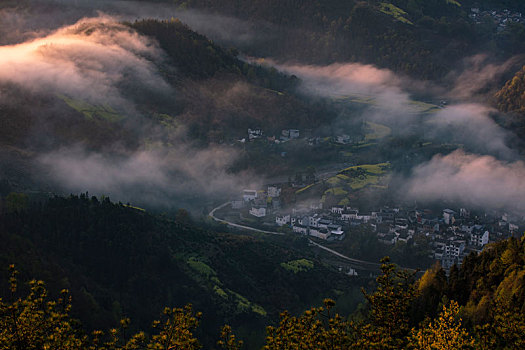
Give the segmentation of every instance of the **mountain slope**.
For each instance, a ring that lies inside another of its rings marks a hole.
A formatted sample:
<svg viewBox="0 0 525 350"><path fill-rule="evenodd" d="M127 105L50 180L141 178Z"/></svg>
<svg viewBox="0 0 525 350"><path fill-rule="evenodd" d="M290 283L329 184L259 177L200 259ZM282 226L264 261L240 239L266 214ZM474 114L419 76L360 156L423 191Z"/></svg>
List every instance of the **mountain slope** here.
<svg viewBox="0 0 525 350"><path fill-rule="evenodd" d="M0 215L0 263L3 267L15 262L23 277L45 279L54 293L64 288L70 289L75 305L72 313L89 328L110 327L117 323L120 317L129 316L134 320L135 327L145 328L165 305L180 306L192 302L197 310L208 310L202 321L205 338L213 339L220 326L226 322L241 329L246 338L256 330L255 342L261 341L264 324L275 320L279 312L286 308L297 312L309 305L318 303L326 296L343 296L357 291L357 281L326 267L306 251L306 241L289 238L267 239L224 233L192 224L186 213L180 211L175 220L151 215L139 209L82 195L65 198L55 198L46 203L32 205L21 211L11 211L8 199L6 209ZM308 259L308 268L302 271L286 268L288 263L301 259Z"/></svg>

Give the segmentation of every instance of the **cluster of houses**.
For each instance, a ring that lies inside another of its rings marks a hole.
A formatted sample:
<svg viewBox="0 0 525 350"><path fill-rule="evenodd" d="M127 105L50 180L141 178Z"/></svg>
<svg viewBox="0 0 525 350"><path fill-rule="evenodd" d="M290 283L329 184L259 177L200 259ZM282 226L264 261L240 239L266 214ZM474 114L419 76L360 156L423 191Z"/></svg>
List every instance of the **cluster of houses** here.
<svg viewBox="0 0 525 350"><path fill-rule="evenodd" d="M275 136L268 137L266 138L268 142L277 143L281 143L286 142L293 139L300 139L300 131L297 129L285 129L281 131L281 135L277 137ZM263 138L264 134L263 130L259 128L253 128L255 129L248 128L247 132L248 134L248 141L254 141L255 139L259 139ZM244 139L238 140L242 143L246 142L246 138L242 138Z"/></svg>
<svg viewBox="0 0 525 350"><path fill-rule="evenodd" d="M263 218L277 211L281 208L281 202L280 198L281 192L281 188L277 186L268 186L267 191L249 190L248 189L244 190L241 199L231 201L231 207L235 210L240 210L245 208L249 208L249 214L258 218Z"/></svg>
<svg viewBox="0 0 525 350"><path fill-rule="evenodd" d="M281 187L272 185L267 187L267 191L244 190L241 199L232 201L231 205L234 210L248 209L249 214L257 218L265 218L266 224L272 225L273 218L275 219L274 226L290 228L293 232L303 235L316 237L328 241L343 240L348 232L359 226L366 225L370 228L371 234L375 234L379 243L393 245L399 242L414 243L417 236L429 242L432 249L429 257L439 261L444 268L449 268L454 264L460 264L465 256L473 252L480 252L486 244L520 234L518 220L522 222L524 218L511 218L506 214L499 216L493 215L473 216L468 209L462 208L457 211L446 209L439 212L423 209L408 209L383 207L376 211L362 212L356 208L340 205L324 209L322 203L313 203L307 206L299 206L285 212L281 208Z"/></svg>
<svg viewBox="0 0 525 350"><path fill-rule="evenodd" d="M469 17L477 24L481 24L484 17L489 17L496 23L498 31L502 31L511 23L525 23L525 19L520 12L515 12L505 9L500 11L494 10L486 11L482 11L478 8L472 8Z"/></svg>
<svg viewBox="0 0 525 350"><path fill-rule="evenodd" d="M277 136L264 136L264 131L258 127L253 129L249 128L247 131L248 138L243 138L237 141L244 143L247 141L251 142L257 139L261 139L265 137L269 143L284 143L291 140L298 139L302 136L308 135L310 136L305 138L309 146L314 146L327 141L343 145L354 144L358 144L364 140L364 135L356 135L352 136L345 134L336 135L326 138L322 138L318 136L311 136L311 130L307 130L302 133L305 135L301 135L300 130L296 129L285 129L281 130L281 134Z"/></svg>

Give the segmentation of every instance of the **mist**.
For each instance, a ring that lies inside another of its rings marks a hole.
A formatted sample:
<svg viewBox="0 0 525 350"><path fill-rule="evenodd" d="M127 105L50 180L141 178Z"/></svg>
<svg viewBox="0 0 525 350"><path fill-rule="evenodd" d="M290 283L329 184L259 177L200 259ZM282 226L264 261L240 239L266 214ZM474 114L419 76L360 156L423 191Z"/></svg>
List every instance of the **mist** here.
<svg viewBox="0 0 525 350"><path fill-rule="evenodd" d="M230 148L217 146L199 149L182 144L174 147L147 151L139 151L128 154L99 153L87 150L81 144L73 148L61 149L39 156L38 163L47 181L66 190L75 193L86 191L101 195L109 195L118 200L158 207L171 207L177 205L189 208L208 200L217 200L239 193L242 189L260 185L252 173L231 174L228 169L239 155Z"/></svg>
<svg viewBox="0 0 525 350"><path fill-rule="evenodd" d="M525 165L524 161L507 162L499 160L494 157L472 154L458 150L446 155L436 155L430 161L413 168L412 176L405 180L405 184L400 192L404 192L411 198L426 201L444 200L479 208L504 209L523 211L525 207Z"/></svg>
<svg viewBox="0 0 525 350"><path fill-rule="evenodd" d="M171 88L158 74L152 60L162 60L162 52L151 40L136 33L123 25L116 23L113 18L105 16L94 18L85 18L74 24L60 29L46 36L20 44L0 47L0 83L12 83L32 92L61 94L99 104L108 104L112 106L126 108L128 113L133 109L129 101L122 94L118 86L125 82L136 82L138 89L151 90L157 93L171 93Z"/></svg>

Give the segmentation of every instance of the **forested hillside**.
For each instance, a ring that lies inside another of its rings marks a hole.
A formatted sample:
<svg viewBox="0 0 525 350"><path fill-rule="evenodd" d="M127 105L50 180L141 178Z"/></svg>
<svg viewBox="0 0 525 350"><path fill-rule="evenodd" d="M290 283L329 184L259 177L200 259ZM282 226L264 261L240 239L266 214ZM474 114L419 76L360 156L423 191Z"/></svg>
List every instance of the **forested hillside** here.
<svg viewBox="0 0 525 350"><path fill-rule="evenodd" d="M334 311L334 300L324 299L324 307L312 308L299 317L284 311L281 315L279 325L266 327L265 349L489 349L521 349L525 344L524 282L525 268L525 241L513 239L490 246L479 256L471 255L461 268L453 268L448 279L439 267L427 271L423 277L414 283L414 275L397 269L387 258L382 260L382 273L377 279L377 288L371 293L363 292L366 299L366 305L359 318L349 319ZM128 330L129 319L125 319L115 328L105 333L97 331L89 338L71 324L68 294L64 290L57 302L49 301L43 282L32 281L30 293L13 302L0 300L0 346L11 349L36 349L42 347L77 349L197 349L201 347L197 337L199 321L203 315L190 306L183 308L165 309L163 319L157 323L150 337L142 332L130 337ZM243 345L230 326L224 326L216 347L226 349L241 349ZM12 265L9 280L11 298L20 295L16 269Z"/></svg>
<svg viewBox="0 0 525 350"><path fill-rule="evenodd" d="M286 238L272 240L225 233L218 229L195 226L185 211L181 211L173 218L154 216L140 209L85 195L51 199L46 203L30 205L23 195L12 194L5 199L0 219L0 265L16 264L23 280L34 278L45 280L53 296L63 289L68 289L74 301L72 315L81 319L87 329L107 328L116 325L123 316L133 319L132 329L147 328L164 306L181 306L191 302L197 310L207 310L202 320L202 341L208 345L224 322L236 327L248 342L258 344L263 338L264 325L275 320L279 312L286 308L298 312L310 305L319 303L326 296L354 299L362 280L351 279L325 266L310 254L305 254L306 241ZM8 291L4 282L0 290L5 298ZM307 267L299 269L292 269L301 262ZM345 306L349 311L356 306L355 302Z"/></svg>
<svg viewBox="0 0 525 350"><path fill-rule="evenodd" d="M495 2L450 1L446 0L344 1L339 0L298 2L293 0L279 1L253 1L240 3L236 1L181 0L176 2L183 8L197 8L250 20L269 22L275 25L280 40L267 41L263 47L248 47L242 48L260 56L271 56L283 59L306 59L313 63L323 63L351 61L370 63L422 79L441 79L455 66L461 63L465 57L487 51L493 52L497 58L504 59L525 51L523 24L508 25L503 31L496 30L496 26L489 18L484 22L476 23L468 17L471 6L484 6L485 10L508 8L521 12L523 5L519 1Z"/></svg>
<svg viewBox="0 0 525 350"><path fill-rule="evenodd" d="M525 67L524 67L510 80L509 80L501 90L497 92L496 96L498 108L506 112L510 112L525 113Z"/></svg>

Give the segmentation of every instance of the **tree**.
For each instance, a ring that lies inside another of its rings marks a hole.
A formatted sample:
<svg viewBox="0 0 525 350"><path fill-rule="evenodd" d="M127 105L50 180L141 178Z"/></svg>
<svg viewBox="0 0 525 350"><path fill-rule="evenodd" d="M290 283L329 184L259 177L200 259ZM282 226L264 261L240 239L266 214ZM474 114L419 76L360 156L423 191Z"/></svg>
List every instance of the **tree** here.
<svg viewBox="0 0 525 350"><path fill-rule="evenodd" d="M336 302L330 299L324 299L324 307L314 308L306 311L302 316L296 317L291 315L287 312L282 312L280 319L279 327L267 327L267 334L265 349L270 350L313 349L325 350L323 349L349 349L354 342L355 338L351 330L350 324L344 320L340 315L336 314L332 316L331 311Z"/></svg>
<svg viewBox="0 0 525 350"><path fill-rule="evenodd" d="M395 264L391 263L388 256L380 260L382 273L376 280L378 284L375 293L369 294L363 290L364 295L369 305L369 323L362 327L359 343L363 348L372 349L398 349L403 348L406 343L406 337L409 333L409 313L411 305L417 293L414 284L414 280L415 272L410 272L398 269Z"/></svg>
<svg viewBox="0 0 525 350"><path fill-rule="evenodd" d="M63 290L60 297L57 301L49 301L47 291L43 282L34 280L29 282L30 292L25 298L17 297L18 289L15 266L10 265L10 289L12 301L7 303L0 299L0 350L39 350L44 349L69 350L82 349L85 344L85 340L73 327L74 322L69 315L71 307L69 294L67 290Z"/></svg>
<svg viewBox="0 0 525 350"><path fill-rule="evenodd" d="M429 350L440 349L445 350L474 349L474 340L462 326L462 321L459 317L459 306L457 302L451 301L449 305L444 305L442 311L436 320L429 322L427 326L418 330L413 329L411 334L409 346L411 349L424 350Z"/></svg>

